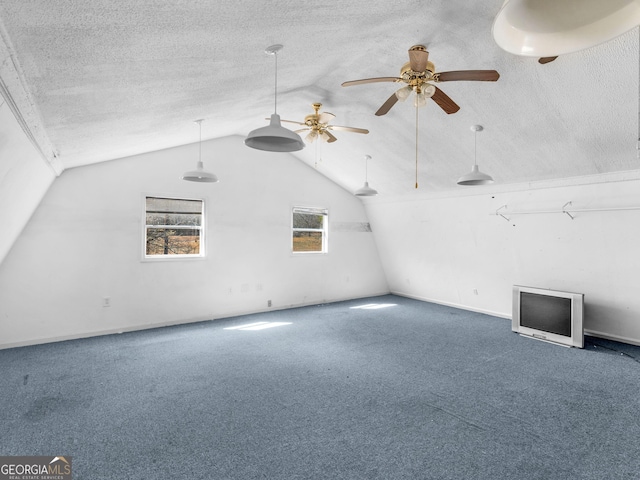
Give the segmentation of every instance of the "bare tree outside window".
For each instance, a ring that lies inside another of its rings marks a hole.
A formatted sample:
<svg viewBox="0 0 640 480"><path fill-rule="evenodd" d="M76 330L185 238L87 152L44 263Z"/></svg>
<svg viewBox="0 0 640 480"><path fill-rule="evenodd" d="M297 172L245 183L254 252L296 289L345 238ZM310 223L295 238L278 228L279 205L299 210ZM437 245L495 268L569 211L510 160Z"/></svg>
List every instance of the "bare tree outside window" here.
<svg viewBox="0 0 640 480"><path fill-rule="evenodd" d="M177 199L154 197L147 197L145 215L145 257L178 256L203 256L204 252L202 239L203 235L203 212L204 202L200 200Z"/></svg>
<svg viewBox="0 0 640 480"><path fill-rule="evenodd" d="M326 240L327 234L327 219L328 213L326 209L316 209L312 208L294 207L292 217L292 249L294 253L310 252L325 253L327 250L327 244Z"/></svg>

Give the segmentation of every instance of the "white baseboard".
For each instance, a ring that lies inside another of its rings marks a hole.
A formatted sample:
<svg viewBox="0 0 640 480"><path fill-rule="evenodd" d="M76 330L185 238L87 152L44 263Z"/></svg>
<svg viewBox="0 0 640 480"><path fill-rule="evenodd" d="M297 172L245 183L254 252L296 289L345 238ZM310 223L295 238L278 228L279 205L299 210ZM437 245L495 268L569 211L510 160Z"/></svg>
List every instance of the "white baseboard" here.
<svg viewBox="0 0 640 480"><path fill-rule="evenodd" d="M585 329L584 332L585 335L597 337L619 342L633 345L640 346L640 340L622 336L608 334L603 332Z"/></svg>
<svg viewBox="0 0 640 480"><path fill-rule="evenodd" d="M391 293L395 295L431 303L447 306L460 309L489 315L507 319L511 320L511 314L505 314L504 312L500 312L470 307L470 306L449 302L445 302L427 297L419 296L414 295L398 291L392 291Z"/></svg>
<svg viewBox="0 0 640 480"><path fill-rule="evenodd" d="M390 294L389 290L381 293L375 293L359 297L339 298L328 300L326 299L297 304L291 304L279 306L267 307L263 309L245 310L241 310L221 313L219 316L212 315L208 317L176 320L151 324L134 325L121 328L116 328L51 337L44 337L17 342L0 344L0 350L28 346L94 337L160 328L171 326L184 325L220 319L267 312L316 305L326 303L333 303L350 300L380 296Z"/></svg>

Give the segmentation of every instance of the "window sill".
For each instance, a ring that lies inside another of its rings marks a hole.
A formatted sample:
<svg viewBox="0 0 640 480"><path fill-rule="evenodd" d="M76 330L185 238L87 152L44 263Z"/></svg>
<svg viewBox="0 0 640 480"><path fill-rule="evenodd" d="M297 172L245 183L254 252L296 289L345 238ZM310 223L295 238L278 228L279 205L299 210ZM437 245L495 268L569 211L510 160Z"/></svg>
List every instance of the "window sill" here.
<svg viewBox="0 0 640 480"><path fill-rule="evenodd" d="M154 257L145 256L140 260L145 263L164 262L190 261L205 260L207 256L201 255L169 255L165 256L152 256Z"/></svg>

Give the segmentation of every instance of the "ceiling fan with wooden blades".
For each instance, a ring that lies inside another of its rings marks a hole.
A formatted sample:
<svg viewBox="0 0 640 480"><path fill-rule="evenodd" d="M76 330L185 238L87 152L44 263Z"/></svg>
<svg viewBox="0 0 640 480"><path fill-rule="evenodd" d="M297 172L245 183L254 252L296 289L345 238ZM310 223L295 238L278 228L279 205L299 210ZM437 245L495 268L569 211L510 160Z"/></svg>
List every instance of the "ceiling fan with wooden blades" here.
<svg viewBox="0 0 640 480"><path fill-rule="evenodd" d="M432 98L448 115L457 112L460 108L453 100L434 84L451 81L498 81L499 73L494 70L464 70L460 71L436 72L434 64L429 59L429 53L424 45L415 45L408 49L409 61L402 66L399 77L381 77L342 82L343 87L372 83L385 82L394 82L407 84L390 96L385 103L379 108L375 115L379 116L384 115L399 101L405 101L414 91L416 95L414 105L418 107L425 105L428 98Z"/></svg>
<svg viewBox="0 0 640 480"><path fill-rule="evenodd" d="M305 127L294 131L297 133L308 131L305 140L312 144L318 138L329 143L334 143L337 139L330 131L346 131L355 133L366 134L370 132L366 129L329 124L336 116L329 112L320 112L321 103L313 103L314 113L306 116L303 122L287 120L281 120L282 122L293 123Z"/></svg>

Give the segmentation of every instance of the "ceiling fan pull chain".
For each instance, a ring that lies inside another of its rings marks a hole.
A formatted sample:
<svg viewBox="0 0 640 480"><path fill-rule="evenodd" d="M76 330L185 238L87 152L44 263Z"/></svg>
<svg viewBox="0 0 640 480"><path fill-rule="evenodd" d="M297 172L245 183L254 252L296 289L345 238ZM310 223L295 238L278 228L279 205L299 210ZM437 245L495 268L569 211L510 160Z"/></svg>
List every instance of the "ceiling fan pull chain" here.
<svg viewBox="0 0 640 480"><path fill-rule="evenodd" d="M419 109L417 105L416 106L416 157L416 163L415 167L416 171L416 178L415 187L417 190L418 186L418 113Z"/></svg>

